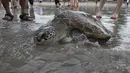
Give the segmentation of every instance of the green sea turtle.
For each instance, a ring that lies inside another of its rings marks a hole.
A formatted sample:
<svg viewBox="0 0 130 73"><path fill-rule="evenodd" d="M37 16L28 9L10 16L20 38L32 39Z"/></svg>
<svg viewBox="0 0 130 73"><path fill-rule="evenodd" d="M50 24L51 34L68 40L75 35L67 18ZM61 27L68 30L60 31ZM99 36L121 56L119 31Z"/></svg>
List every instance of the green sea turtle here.
<svg viewBox="0 0 130 73"><path fill-rule="evenodd" d="M66 42L70 42L76 39L79 39L84 36L89 40L92 41L97 41L100 43L98 44L105 43L109 40L111 36L108 30L96 19L89 14L85 12L79 11L65 10L67 11L64 11L55 16L54 19L47 23L47 25L45 26L40 27L36 32L35 36L34 38L37 43L42 43L44 44L50 42L48 43L53 42L59 41Z"/></svg>

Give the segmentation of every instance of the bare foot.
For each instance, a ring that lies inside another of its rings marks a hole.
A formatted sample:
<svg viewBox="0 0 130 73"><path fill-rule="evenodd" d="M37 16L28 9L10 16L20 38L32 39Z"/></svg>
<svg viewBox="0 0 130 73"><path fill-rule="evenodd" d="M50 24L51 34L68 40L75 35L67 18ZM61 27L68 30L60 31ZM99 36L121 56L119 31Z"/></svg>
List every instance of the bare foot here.
<svg viewBox="0 0 130 73"><path fill-rule="evenodd" d="M102 18L102 12L100 11L96 14L96 18Z"/></svg>
<svg viewBox="0 0 130 73"><path fill-rule="evenodd" d="M118 18L118 14L116 13L112 15L111 19L117 19Z"/></svg>

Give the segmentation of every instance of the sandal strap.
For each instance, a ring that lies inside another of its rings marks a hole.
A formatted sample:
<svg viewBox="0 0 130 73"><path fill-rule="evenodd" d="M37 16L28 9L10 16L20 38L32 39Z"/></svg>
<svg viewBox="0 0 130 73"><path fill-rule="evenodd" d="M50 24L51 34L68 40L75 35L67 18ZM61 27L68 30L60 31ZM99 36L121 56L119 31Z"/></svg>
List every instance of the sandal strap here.
<svg viewBox="0 0 130 73"><path fill-rule="evenodd" d="M11 14L5 14L5 16L10 16L11 18L15 17Z"/></svg>
<svg viewBox="0 0 130 73"><path fill-rule="evenodd" d="M2 20L12 21L12 20L14 16L11 14L5 14L5 17L1 19L4 19Z"/></svg>
<svg viewBox="0 0 130 73"><path fill-rule="evenodd" d="M29 21L33 21L29 18L33 18L27 15L29 14L23 14L18 17L22 20Z"/></svg>
<svg viewBox="0 0 130 73"><path fill-rule="evenodd" d="M23 14L19 16L20 19L24 19L28 14Z"/></svg>

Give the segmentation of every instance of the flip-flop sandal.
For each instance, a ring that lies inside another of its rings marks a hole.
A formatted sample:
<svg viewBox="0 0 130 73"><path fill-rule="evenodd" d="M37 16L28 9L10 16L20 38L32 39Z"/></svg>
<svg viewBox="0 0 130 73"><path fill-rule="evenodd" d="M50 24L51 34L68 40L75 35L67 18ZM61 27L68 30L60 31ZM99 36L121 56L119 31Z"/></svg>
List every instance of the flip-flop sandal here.
<svg viewBox="0 0 130 73"><path fill-rule="evenodd" d="M96 16L96 18L102 18L102 16Z"/></svg>
<svg viewBox="0 0 130 73"><path fill-rule="evenodd" d="M2 18L3 20L12 21L14 17L12 14L5 14L5 17Z"/></svg>
<svg viewBox="0 0 130 73"><path fill-rule="evenodd" d="M117 17L109 17L112 19L117 19Z"/></svg>
<svg viewBox="0 0 130 73"><path fill-rule="evenodd" d="M28 16L28 14L23 14L19 16L20 19L24 21L33 21L33 17Z"/></svg>

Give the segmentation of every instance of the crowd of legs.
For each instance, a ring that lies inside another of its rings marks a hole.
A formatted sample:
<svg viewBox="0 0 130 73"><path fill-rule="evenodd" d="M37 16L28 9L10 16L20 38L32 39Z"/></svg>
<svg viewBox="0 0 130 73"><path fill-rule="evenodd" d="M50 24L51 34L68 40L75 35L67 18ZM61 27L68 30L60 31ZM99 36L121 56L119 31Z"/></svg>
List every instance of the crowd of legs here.
<svg viewBox="0 0 130 73"><path fill-rule="evenodd" d="M117 0L117 4L114 10L114 12L111 18L114 19L118 18L118 14L123 2L123 0ZM100 0L100 4L98 12L96 16L97 18L101 18L102 16L102 8L104 7L105 1L106 0Z"/></svg>
<svg viewBox="0 0 130 73"><path fill-rule="evenodd" d="M34 3L34 0L0 0L0 6L1 8L1 3L5 9L6 13L5 12L5 17L3 17L3 20L8 20L9 21L13 20L13 16L14 17L10 10L10 7L9 2L11 2L11 8L16 8L20 6L21 10L21 14L20 14L19 18L26 21L32 21L33 19L33 18L29 16L28 11L29 7L28 2L29 1L31 7L33 7ZM117 3L112 15L111 18L114 19L118 18L118 14L121 7L124 1L125 0L117 0ZM68 3L68 7L69 5L72 10L77 10L79 7L79 1L77 0L65 0L64 2L64 6L66 1L71 1L69 2ZM97 14L96 15L97 18L101 18L102 16L103 11L102 10L106 1L107 0L100 0L100 2ZM57 8L58 7L61 5L59 0L55 0L55 4ZM126 3L128 7L128 5L130 0L127 0ZM39 0L40 4L42 1L43 0ZM95 0L96 4L98 1L99 0Z"/></svg>
<svg viewBox="0 0 130 73"><path fill-rule="evenodd" d="M34 19L28 15L28 4L27 0L19 0L19 4L21 8L21 12L19 18L22 20L28 21L32 21ZM13 20L14 17L10 10L10 7L9 2L11 1L7 0L1 0L2 3L4 8L5 8L5 13L6 11L5 16L4 18L3 16L3 20L5 20L9 21ZM15 4L15 1L17 0L14 0L14 4ZM13 5L13 6L14 6L15 5Z"/></svg>

